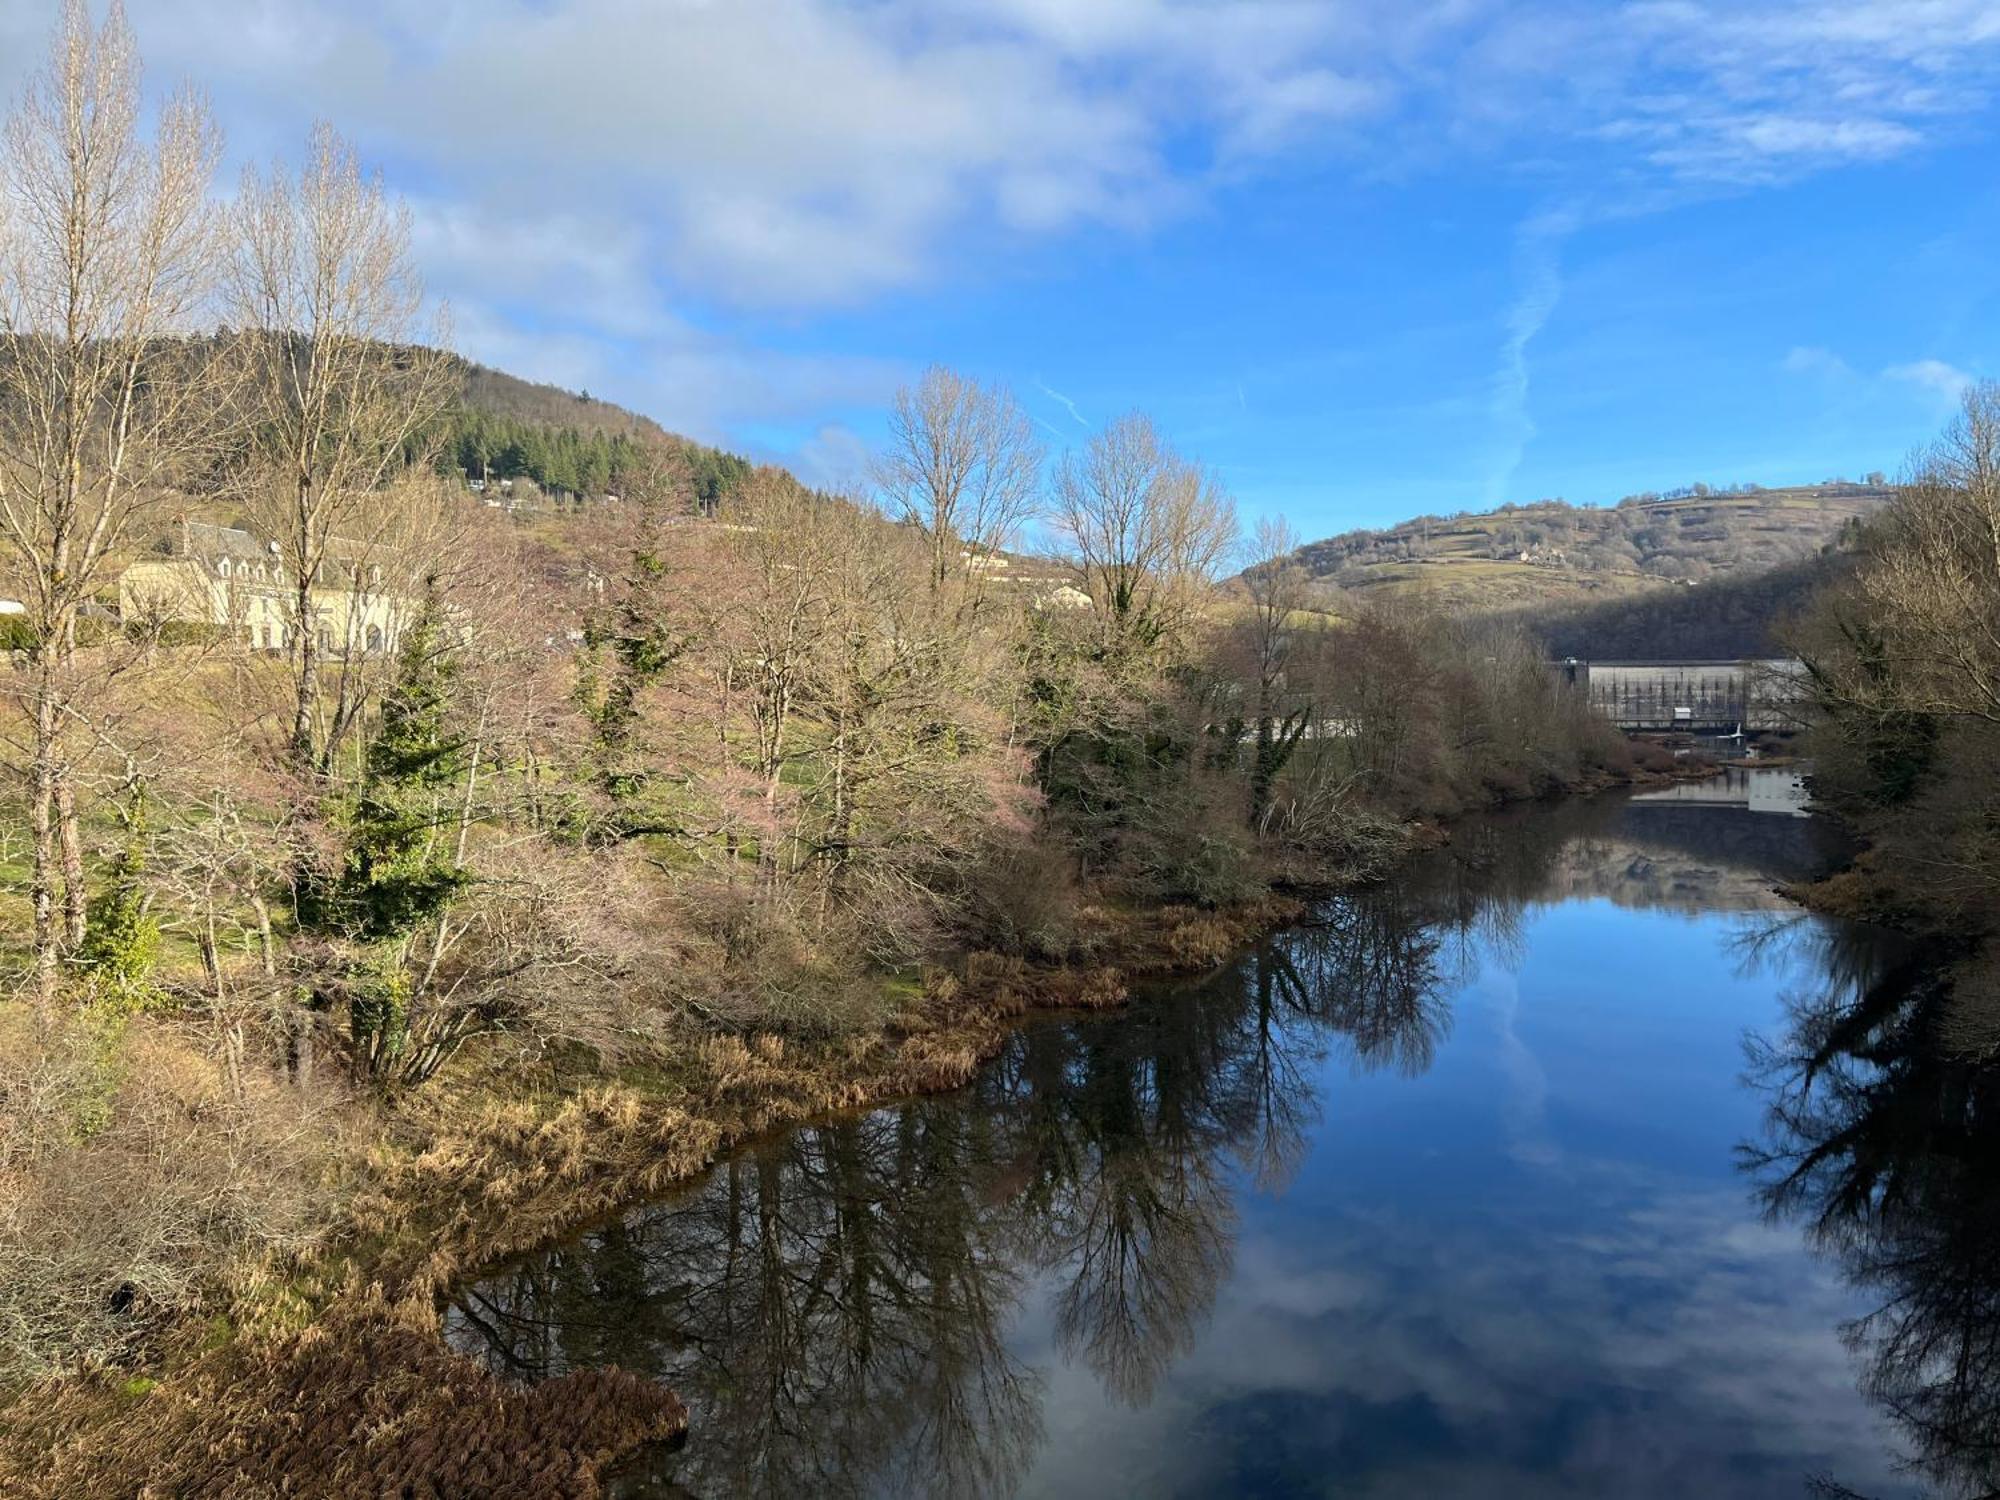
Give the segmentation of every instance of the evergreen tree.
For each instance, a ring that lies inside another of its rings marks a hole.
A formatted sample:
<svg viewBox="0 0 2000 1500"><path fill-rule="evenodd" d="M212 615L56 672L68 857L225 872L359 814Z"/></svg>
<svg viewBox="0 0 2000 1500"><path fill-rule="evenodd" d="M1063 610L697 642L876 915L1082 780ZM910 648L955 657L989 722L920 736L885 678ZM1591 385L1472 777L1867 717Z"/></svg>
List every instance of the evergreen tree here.
<svg viewBox="0 0 2000 1500"><path fill-rule="evenodd" d="M106 883L89 905L85 938L72 961L87 978L94 999L109 1008L127 1013L148 1007L162 996L152 977L162 935L143 882L146 864L144 787L134 787L128 806L120 812L127 828L124 843L111 862Z"/></svg>
<svg viewBox="0 0 2000 1500"><path fill-rule="evenodd" d="M436 913L465 882L448 833L450 818L444 793L463 773L464 743L448 726L448 712L458 671L457 646L436 595L427 592L423 605L401 638L396 680L384 703L379 728L367 751L364 781L352 816L347 859L336 890L336 903L348 929L367 941L401 938Z"/></svg>
<svg viewBox="0 0 2000 1500"><path fill-rule="evenodd" d="M419 612L402 634L395 682L384 701L379 726L367 749L363 780L347 823L347 853L324 895L301 902L301 920L327 934L363 944L363 954L347 976L346 995L350 1033L363 1069L374 1074L403 1054L412 986L407 961L410 940L420 926L437 918L468 878L456 855L450 789L464 774L466 747L448 721L459 665L455 630L429 586Z"/></svg>

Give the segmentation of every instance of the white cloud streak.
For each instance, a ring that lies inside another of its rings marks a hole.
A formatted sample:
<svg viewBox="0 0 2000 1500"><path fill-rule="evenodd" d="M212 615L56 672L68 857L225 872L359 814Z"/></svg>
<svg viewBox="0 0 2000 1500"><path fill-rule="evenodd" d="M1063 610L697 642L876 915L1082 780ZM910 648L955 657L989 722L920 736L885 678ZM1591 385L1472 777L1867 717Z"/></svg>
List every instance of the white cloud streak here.
<svg viewBox="0 0 2000 1500"><path fill-rule="evenodd" d="M1054 389L1041 380L1036 378L1034 384L1041 393L1062 406L1073 421L1080 427L1088 429L1091 425L1081 414L1075 402L1068 396Z"/></svg>
<svg viewBox="0 0 2000 1500"><path fill-rule="evenodd" d="M1499 367L1494 377L1490 413L1497 448L1485 490L1489 509L1508 501L1508 490L1537 431L1530 407L1531 377L1528 347L1552 317L1562 294L1560 246L1573 224L1566 216L1543 216L1524 224L1518 234L1515 257L1518 291L1507 313Z"/></svg>

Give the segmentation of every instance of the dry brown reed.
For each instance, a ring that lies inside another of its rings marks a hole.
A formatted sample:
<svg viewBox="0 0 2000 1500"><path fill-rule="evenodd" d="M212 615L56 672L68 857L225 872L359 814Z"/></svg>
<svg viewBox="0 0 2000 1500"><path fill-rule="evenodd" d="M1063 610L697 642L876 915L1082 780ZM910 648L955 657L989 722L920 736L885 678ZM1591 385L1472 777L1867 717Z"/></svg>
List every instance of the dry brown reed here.
<svg viewBox="0 0 2000 1500"><path fill-rule="evenodd" d="M659 1387L613 1370L581 1373L525 1391L508 1387L443 1344L437 1311L441 1294L479 1267L517 1255L689 1178L752 1137L807 1120L964 1085L1003 1045L1011 1023L1034 1008L1112 1008L1129 1000L1127 976L1209 967L1298 909L1277 897L1222 912L1136 912L1105 920L1119 965L1040 966L1003 954L973 953L958 972L935 969L887 1028L819 1041L768 1035L711 1034L661 1060L658 1076L572 1087L552 1075L524 1076L522 1059L496 1048L461 1059L448 1087L408 1094L390 1114L332 1243L288 1267L286 1297L243 1303L241 1331L220 1348L189 1356L144 1396L125 1395L103 1377L43 1383L0 1415L0 1492L12 1496L152 1496L379 1495L595 1496L603 1465L635 1445L677 1434L686 1420L678 1401Z"/></svg>
<svg viewBox="0 0 2000 1500"><path fill-rule="evenodd" d="M233 1345L202 1358L180 1378L149 1388L72 1381L35 1390L0 1417L0 1492L26 1500L195 1500L249 1500L272 1496L479 1496L494 1500L588 1500L600 1494L600 1472L610 1461L642 1444L676 1438L686 1429L686 1410L673 1394L650 1380L612 1369L582 1371L526 1389L507 1385L477 1363L445 1349L431 1328L370 1300L337 1310L317 1327L269 1343Z"/></svg>

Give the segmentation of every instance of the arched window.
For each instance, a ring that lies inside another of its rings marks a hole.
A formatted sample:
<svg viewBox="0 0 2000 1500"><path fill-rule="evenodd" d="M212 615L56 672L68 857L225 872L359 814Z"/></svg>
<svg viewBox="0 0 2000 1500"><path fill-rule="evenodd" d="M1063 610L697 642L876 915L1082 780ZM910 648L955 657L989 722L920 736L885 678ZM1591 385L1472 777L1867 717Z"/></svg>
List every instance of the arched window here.
<svg viewBox="0 0 2000 1500"><path fill-rule="evenodd" d="M382 645L382 633L379 626L371 624L366 627L366 649L370 652L376 652L380 650Z"/></svg>
<svg viewBox="0 0 2000 1500"><path fill-rule="evenodd" d="M225 558L218 561L217 569L220 576L226 578L230 576L230 564L229 559Z"/></svg>

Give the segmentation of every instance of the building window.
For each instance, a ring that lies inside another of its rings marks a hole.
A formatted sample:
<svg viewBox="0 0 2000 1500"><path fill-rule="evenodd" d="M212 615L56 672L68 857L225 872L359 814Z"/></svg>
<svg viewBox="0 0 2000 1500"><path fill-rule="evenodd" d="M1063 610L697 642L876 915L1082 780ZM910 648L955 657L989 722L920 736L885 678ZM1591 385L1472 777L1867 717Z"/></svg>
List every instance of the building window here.
<svg viewBox="0 0 2000 1500"><path fill-rule="evenodd" d="M382 633L379 626L371 624L366 627L366 649L370 652L379 652L382 645Z"/></svg>
<svg viewBox="0 0 2000 1500"><path fill-rule="evenodd" d="M225 578L230 577L230 565L229 560L225 558L220 560L217 565L219 575Z"/></svg>

